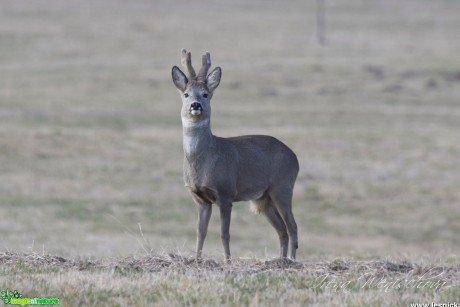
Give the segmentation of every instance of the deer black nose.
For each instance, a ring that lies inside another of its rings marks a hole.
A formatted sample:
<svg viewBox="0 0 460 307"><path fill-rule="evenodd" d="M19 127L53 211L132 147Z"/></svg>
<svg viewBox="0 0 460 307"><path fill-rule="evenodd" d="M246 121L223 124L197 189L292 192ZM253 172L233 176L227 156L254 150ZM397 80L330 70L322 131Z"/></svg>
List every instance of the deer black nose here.
<svg viewBox="0 0 460 307"><path fill-rule="evenodd" d="M191 110L198 111L202 111L203 109L200 103L196 102L195 102L191 104L190 109Z"/></svg>
<svg viewBox="0 0 460 307"><path fill-rule="evenodd" d="M203 109L200 103L196 102L195 102L191 104L190 109L190 114L197 116L201 114L203 110Z"/></svg>

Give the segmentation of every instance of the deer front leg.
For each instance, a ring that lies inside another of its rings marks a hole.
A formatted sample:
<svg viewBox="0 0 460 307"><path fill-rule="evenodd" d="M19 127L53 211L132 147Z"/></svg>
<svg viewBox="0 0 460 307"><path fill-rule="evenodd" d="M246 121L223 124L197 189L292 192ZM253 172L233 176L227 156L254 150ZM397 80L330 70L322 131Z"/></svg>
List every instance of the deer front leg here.
<svg viewBox="0 0 460 307"><path fill-rule="evenodd" d="M231 217L232 203L230 202L225 202L218 204L220 208L221 230L221 237L224 249L226 262L229 263L231 262L230 243L230 225Z"/></svg>
<svg viewBox="0 0 460 307"><path fill-rule="evenodd" d="M208 226L212 211L212 206L211 204L203 203L199 203L198 223L197 234L196 256L196 260L199 260L201 257L203 246L207 233Z"/></svg>

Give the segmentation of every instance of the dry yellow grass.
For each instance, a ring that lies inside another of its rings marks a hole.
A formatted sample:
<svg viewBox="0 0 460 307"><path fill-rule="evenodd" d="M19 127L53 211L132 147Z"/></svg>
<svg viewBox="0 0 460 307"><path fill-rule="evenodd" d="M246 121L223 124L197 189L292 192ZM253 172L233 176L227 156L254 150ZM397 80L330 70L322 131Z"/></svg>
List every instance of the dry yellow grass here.
<svg viewBox="0 0 460 307"><path fill-rule="evenodd" d="M341 259L313 262L295 262L288 260L235 259L231 265L209 259L196 263L193 257L175 254L138 255L115 259L68 259L57 256L34 253L25 254L1 253L0 258L0 272L8 274L8 279L0 276L0 287L13 291L12 284L30 297L56 297L60 299L60 305L67 306L83 305L88 306L108 305L112 306L133 305L137 306L230 305L245 305L322 306L326 305L379 306L400 306L431 301L442 302L453 302L459 298L460 272L458 262L454 264L413 263L405 261L383 260L362 261Z"/></svg>

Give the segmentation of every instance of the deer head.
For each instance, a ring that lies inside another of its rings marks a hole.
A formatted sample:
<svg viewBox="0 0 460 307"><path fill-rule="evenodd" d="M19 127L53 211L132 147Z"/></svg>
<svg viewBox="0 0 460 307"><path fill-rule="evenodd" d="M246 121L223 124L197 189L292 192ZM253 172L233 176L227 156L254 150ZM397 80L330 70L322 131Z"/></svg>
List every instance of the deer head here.
<svg viewBox="0 0 460 307"><path fill-rule="evenodd" d="M198 74L196 74L191 62L191 53L186 51L184 48L181 52L182 59L181 63L184 68L186 73L182 72L176 65L172 69L172 76L173 82L181 95L182 103L182 109L181 113L182 119L194 122L205 120L210 118L211 111L210 102L214 91L219 84L221 77L221 67L216 67L208 75L208 71L211 66L210 53L206 52L202 57L202 66Z"/></svg>

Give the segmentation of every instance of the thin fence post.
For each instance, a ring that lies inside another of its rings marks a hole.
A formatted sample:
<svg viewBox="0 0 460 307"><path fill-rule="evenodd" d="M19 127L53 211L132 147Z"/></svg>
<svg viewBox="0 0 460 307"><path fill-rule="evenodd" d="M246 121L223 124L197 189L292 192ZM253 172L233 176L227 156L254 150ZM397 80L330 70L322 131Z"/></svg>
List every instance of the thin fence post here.
<svg viewBox="0 0 460 307"><path fill-rule="evenodd" d="M326 27L325 6L325 0L316 0L316 32L317 42L321 45L325 45L326 43Z"/></svg>

